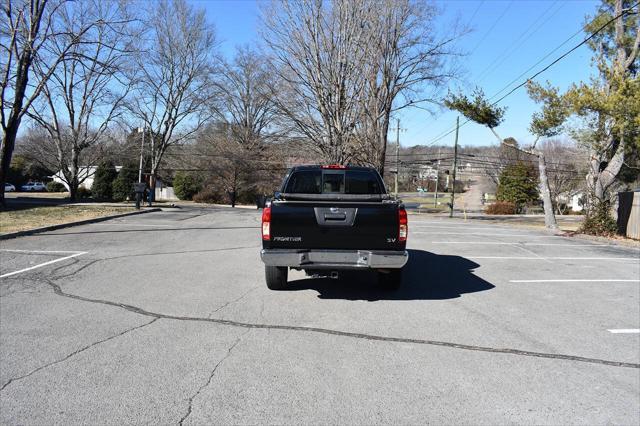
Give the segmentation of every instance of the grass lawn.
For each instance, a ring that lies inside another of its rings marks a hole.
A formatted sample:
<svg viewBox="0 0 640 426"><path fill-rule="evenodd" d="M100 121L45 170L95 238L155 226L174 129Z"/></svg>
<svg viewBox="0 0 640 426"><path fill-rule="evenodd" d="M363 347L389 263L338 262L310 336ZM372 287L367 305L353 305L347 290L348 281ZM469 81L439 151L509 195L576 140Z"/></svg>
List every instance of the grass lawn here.
<svg viewBox="0 0 640 426"><path fill-rule="evenodd" d="M0 233L21 231L46 226L67 223L82 220L128 212L136 209L132 207L88 206L53 206L21 208L0 211Z"/></svg>

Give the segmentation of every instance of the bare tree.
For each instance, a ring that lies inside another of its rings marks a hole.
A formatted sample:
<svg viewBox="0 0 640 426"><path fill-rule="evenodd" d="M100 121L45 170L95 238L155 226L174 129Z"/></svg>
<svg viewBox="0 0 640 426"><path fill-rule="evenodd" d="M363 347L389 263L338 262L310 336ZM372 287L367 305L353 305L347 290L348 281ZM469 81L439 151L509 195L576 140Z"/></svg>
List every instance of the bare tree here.
<svg viewBox="0 0 640 426"><path fill-rule="evenodd" d="M71 200L75 200L78 188L89 175L86 170L97 163L101 150L93 148L88 155L83 155L87 149L105 140L111 123L122 114L124 100L129 92L132 82L128 77L129 60L133 51L132 44L137 38L125 2L104 2L96 0L85 0L60 11L58 26L62 33L52 41L49 50L54 56L60 56L66 48L70 56L46 79L48 69L40 63L34 63L34 73L39 80L45 81L42 87L42 93L27 114L46 131L48 137L42 142L52 144L51 156L36 156L48 167L60 172L62 179L69 188ZM76 37L81 29L95 22L91 29ZM74 44L69 38L77 38Z"/></svg>
<svg viewBox="0 0 640 426"><path fill-rule="evenodd" d="M164 0L153 4L153 11L148 23L152 35L144 48L140 50L137 60L137 66L140 73L134 95L129 107L135 119L142 123L150 137L151 149L150 181L153 195L159 167L167 148L185 141L194 135L210 117L211 100L213 96L211 78L216 57L216 38L214 28L207 22L204 10L196 10L184 0Z"/></svg>
<svg viewBox="0 0 640 426"><path fill-rule="evenodd" d="M369 11L364 29L368 45L367 54L363 70L366 74L366 86L361 98L363 115L360 127L361 162L372 164L383 174L386 154L390 118L393 113L407 107L424 105L430 103L439 103L436 99L437 94L447 81L456 76L458 71L453 60L458 54L454 48L454 43L465 32L455 26L448 28L446 35L438 35L435 24L438 14L436 6L430 2L403 0L382 0L374 2Z"/></svg>
<svg viewBox="0 0 640 426"><path fill-rule="evenodd" d="M275 78L268 66L266 58L257 52L246 47L237 48L233 62L225 63L217 84L218 92L218 105L213 107L222 120L230 124L231 138L244 149L260 151L261 147L270 137L275 135L275 125L278 118L278 109L272 94L272 88L276 86Z"/></svg>
<svg viewBox="0 0 640 426"><path fill-rule="evenodd" d="M70 6L66 0L2 0L2 11L3 17L0 21L0 66L2 73L0 80L1 112L0 116L3 130L0 164L0 203L4 204L4 187L20 125L26 113L43 90L45 85L60 63L69 57L70 50L97 22L89 22L86 26L75 28L75 33L67 34L57 27L57 20L61 11ZM68 44L51 50L52 44L57 43L58 37L64 37ZM39 64L41 71L38 77L32 80L32 69L34 64Z"/></svg>
<svg viewBox="0 0 640 426"><path fill-rule="evenodd" d="M261 162L269 160L271 151L268 145L281 135L275 128L279 117L277 108L273 95L273 88L277 86L276 78L270 71L266 58L254 50L247 47L239 47L232 62L225 63L217 83L218 103L214 108L221 120L226 123L223 134L208 132L200 145L206 144L209 151L213 150L219 154L224 154L217 158L214 170L230 195L232 206L235 202L235 194L240 190L253 192L258 191L261 181L269 180L269 176L265 176L265 167L261 167Z"/></svg>
<svg viewBox="0 0 640 426"><path fill-rule="evenodd" d="M559 214L565 214L567 209L566 204L573 196L578 194L586 189L583 181L584 171L580 167L588 162L585 153L579 150L572 144L559 139L548 139L541 145L541 149L545 154L545 156L548 161L548 171L549 187L555 210Z"/></svg>
<svg viewBox="0 0 640 426"><path fill-rule="evenodd" d="M298 133L310 139L327 160L337 163L347 163L353 154L352 147L360 115L359 110L360 95L363 91L366 83L364 70L369 46L368 34L363 28L374 1L337 1L330 4L321 0L283 0L270 3L264 14L264 38L271 51L274 69L283 83L276 97L279 107L293 124Z"/></svg>

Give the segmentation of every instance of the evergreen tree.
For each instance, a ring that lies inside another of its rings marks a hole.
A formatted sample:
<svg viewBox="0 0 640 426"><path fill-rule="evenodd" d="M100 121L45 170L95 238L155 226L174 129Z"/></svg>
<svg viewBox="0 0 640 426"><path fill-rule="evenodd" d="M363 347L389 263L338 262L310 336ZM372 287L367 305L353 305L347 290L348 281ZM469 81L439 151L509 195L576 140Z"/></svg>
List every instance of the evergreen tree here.
<svg viewBox="0 0 640 426"><path fill-rule="evenodd" d="M117 201L122 201L135 198L135 194L133 188L133 184L138 181L138 168L132 163L126 163L118 174L117 178L113 181L112 188L112 198Z"/></svg>
<svg viewBox="0 0 640 426"><path fill-rule="evenodd" d="M112 186L118 174L114 165L111 161L103 161L98 166L94 176L94 180L91 188L92 198L100 200L111 200L113 193Z"/></svg>
<svg viewBox="0 0 640 426"><path fill-rule="evenodd" d="M178 171L175 175L173 182L174 190L177 197L182 200L191 200L193 196L199 192L202 188L202 179L196 175L192 173L186 173Z"/></svg>
<svg viewBox="0 0 640 426"><path fill-rule="evenodd" d="M521 211L522 207L527 204L539 200L538 181L538 177L534 166L530 164L520 162L505 167L501 173L498 187L496 197L498 201L506 201L514 203L518 211Z"/></svg>

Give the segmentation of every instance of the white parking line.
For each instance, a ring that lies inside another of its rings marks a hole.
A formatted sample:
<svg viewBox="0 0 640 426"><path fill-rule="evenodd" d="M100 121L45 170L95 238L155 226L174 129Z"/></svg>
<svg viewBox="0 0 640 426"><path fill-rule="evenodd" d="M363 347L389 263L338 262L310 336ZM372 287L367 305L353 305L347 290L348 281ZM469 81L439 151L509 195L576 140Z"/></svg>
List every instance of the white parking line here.
<svg viewBox="0 0 640 426"><path fill-rule="evenodd" d="M5 252L27 253L41 254L62 253L78 253L78 251L70 251L48 250L29 250L7 249L0 249L0 251Z"/></svg>
<svg viewBox="0 0 640 426"><path fill-rule="evenodd" d="M555 246L578 247L598 247L607 246L607 244L566 244L562 243L558 244L554 243L532 243L510 242L483 242L475 241L471 242L465 241L433 241L430 243L437 244L458 244L481 245L515 245L538 246Z"/></svg>
<svg viewBox="0 0 640 426"><path fill-rule="evenodd" d="M0 278L4 278L46 266L55 263L86 254L88 252L63 252L66 253L74 253L74 254L39 264L31 267L8 273L1 275L0 274ZM3 250L1 251L14 252L27 253L44 254L48 254L63 253L59 251L39 251L17 250Z"/></svg>
<svg viewBox="0 0 640 426"><path fill-rule="evenodd" d="M543 283L566 282L640 282L640 279L533 279L529 280L509 280L509 282L514 283Z"/></svg>
<svg viewBox="0 0 640 426"><path fill-rule="evenodd" d="M640 329L608 329L609 332L615 334L640 334Z"/></svg>
<svg viewBox="0 0 640 426"><path fill-rule="evenodd" d="M472 230L496 231L514 232L514 228L508 228L486 227L479 227L460 225L462 226L443 226L425 225L421 225L413 223L413 228L422 228L445 229L452 229L459 230L462 228Z"/></svg>
<svg viewBox="0 0 640 426"><path fill-rule="evenodd" d="M141 224L133 222L116 222L112 223L96 223L92 225L103 226L123 226L144 227L166 227L171 226L173 225L163 224L147 224L149 223Z"/></svg>
<svg viewBox="0 0 640 426"><path fill-rule="evenodd" d="M452 232L442 232L420 231L413 231L414 234L444 235L448 235L483 236L497 237L500 236L520 237L533 238L562 238L561 236L553 235L543 235L521 234L492 233L466 232L458 232L460 233Z"/></svg>
<svg viewBox="0 0 640 426"><path fill-rule="evenodd" d="M585 260L630 260L637 261L637 258L625 257L522 257L488 256L475 256L471 255L467 256L466 257L474 259L486 259L525 260Z"/></svg>

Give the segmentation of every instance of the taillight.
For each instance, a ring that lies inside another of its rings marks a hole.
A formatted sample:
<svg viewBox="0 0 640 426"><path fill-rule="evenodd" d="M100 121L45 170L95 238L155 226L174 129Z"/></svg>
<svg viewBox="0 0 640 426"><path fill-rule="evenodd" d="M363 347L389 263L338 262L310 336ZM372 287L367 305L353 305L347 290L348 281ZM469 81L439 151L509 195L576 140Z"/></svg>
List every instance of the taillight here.
<svg viewBox="0 0 640 426"><path fill-rule="evenodd" d="M407 241L408 233L408 219L406 209L402 208L398 210L398 221L399 229L398 239L401 243Z"/></svg>
<svg viewBox="0 0 640 426"><path fill-rule="evenodd" d="M334 164L332 165L324 165L320 167L323 169L344 169L348 168L344 165Z"/></svg>
<svg viewBox="0 0 640 426"><path fill-rule="evenodd" d="M264 207L262 214L262 239L268 241L269 241L271 236L270 233L271 210L271 207Z"/></svg>

